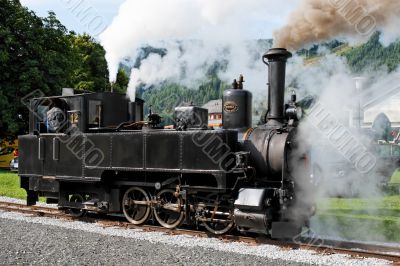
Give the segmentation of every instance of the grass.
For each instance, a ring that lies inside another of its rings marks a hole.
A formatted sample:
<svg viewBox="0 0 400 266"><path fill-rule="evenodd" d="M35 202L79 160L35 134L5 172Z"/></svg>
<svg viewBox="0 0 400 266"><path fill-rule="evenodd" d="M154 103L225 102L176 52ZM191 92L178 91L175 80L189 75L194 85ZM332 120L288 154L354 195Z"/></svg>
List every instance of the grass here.
<svg viewBox="0 0 400 266"><path fill-rule="evenodd" d="M352 47L347 44L342 44L344 45L341 45L333 49L333 52L337 55L341 56L352 49Z"/></svg>
<svg viewBox="0 0 400 266"><path fill-rule="evenodd" d="M15 173L3 170L0 170L0 196L4 196L21 199L26 199L26 194L25 190L20 188L20 183L18 175Z"/></svg>
<svg viewBox="0 0 400 266"><path fill-rule="evenodd" d="M354 48L352 47L347 44L343 44L333 49L332 52L339 56L342 56L347 52ZM307 65L313 65L319 63L320 61L324 56L322 55L312 55L314 56L310 56L304 59L304 64Z"/></svg>
<svg viewBox="0 0 400 266"><path fill-rule="evenodd" d="M362 198L350 199L336 198L328 199L323 201L319 204L319 208L321 209L320 213L341 216L353 217L365 219L382 220L382 219L389 220L395 220L400 219L400 196L390 196L382 198L360 199Z"/></svg>
<svg viewBox="0 0 400 266"><path fill-rule="evenodd" d="M380 198L360 199L362 198L351 199L335 198L322 200L319 203L317 216L313 220L317 233L327 235L334 235L349 239L395 242L400 242L400 234L398 233L400 228L400 195L394 195Z"/></svg>
<svg viewBox="0 0 400 266"><path fill-rule="evenodd" d="M395 184L400 184L400 172L398 169L392 176L390 183Z"/></svg>

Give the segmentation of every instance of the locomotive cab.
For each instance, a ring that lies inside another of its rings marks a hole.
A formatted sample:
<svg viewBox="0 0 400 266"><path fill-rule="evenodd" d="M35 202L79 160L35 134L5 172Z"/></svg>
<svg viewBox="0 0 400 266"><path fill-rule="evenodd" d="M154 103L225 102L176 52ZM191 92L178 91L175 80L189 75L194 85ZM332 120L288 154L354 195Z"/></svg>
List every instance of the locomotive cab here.
<svg viewBox="0 0 400 266"><path fill-rule="evenodd" d="M104 92L102 93L84 93L51 97L44 97L31 100L30 105L30 125L29 130L30 134L65 133L72 128L76 129L83 133L93 132L93 131L115 127L124 122L129 121L135 122L143 120L143 107L144 101L137 98L135 102L130 102L125 95L117 93Z"/></svg>
<svg viewBox="0 0 400 266"><path fill-rule="evenodd" d="M82 160L90 155L91 142L85 142L85 134L104 132L111 130L127 120L138 121L143 120L143 100L139 99L132 103L122 94L106 92L100 93L84 92L72 93L68 92L60 96L35 98L30 101L29 135L19 136L20 157L19 172L21 179L21 187L27 191L28 197L28 204L35 204L39 195L44 196L51 202L60 200L60 175L65 179L78 180L83 177L82 168ZM99 156L99 153L92 152L93 156Z"/></svg>

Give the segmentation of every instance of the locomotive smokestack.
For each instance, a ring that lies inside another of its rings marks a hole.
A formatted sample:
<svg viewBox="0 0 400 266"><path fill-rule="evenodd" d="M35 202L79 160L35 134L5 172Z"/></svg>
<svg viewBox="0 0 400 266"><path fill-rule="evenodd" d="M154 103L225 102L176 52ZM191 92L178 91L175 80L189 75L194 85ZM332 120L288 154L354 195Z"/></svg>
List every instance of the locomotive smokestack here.
<svg viewBox="0 0 400 266"><path fill-rule="evenodd" d="M269 85L268 98L268 114L267 118L270 120L275 120L282 121L284 118L284 98L285 86L286 64L288 58L292 57L292 54L285 49L281 48L275 48L271 49L263 55L263 60L269 67L269 80L268 87ZM267 58L268 62L265 61Z"/></svg>

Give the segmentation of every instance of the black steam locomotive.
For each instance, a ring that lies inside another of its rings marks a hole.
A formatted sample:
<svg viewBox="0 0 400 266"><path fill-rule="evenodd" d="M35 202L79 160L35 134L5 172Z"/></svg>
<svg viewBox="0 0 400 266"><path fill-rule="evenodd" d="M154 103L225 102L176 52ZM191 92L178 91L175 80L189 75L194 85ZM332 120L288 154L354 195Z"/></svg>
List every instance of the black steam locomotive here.
<svg viewBox="0 0 400 266"><path fill-rule="evenodd" d="M263 62L269 66L269 110L266 124L251 129L252 94L243 89L243 79L234 82L232 89L225 91L223 102L223 129L214 130L207 127L207 110L194 106L178 107L175 111L175 129L165 129L160 126L160 117L150 111L147 121L143 121L143 100L131 102L122 95L111 93L91 93L37 98L30 101L30 133L19 138L21 187L27 191L27 204L35 205L40 195L46 197L48 202L57 204L72 215L81 215L87 212L112 213L123 213L128 221L137 225L145 224L151 217L166 228L174 228L184 223L201 225L214 234L223 234L234 228L270 234L273 238L283 238L295 236L312 216L315 208L311 197L312 187L306 153L296 139L296 129L300 112L294 95L289 104L284 104L286 60L292 55L284 49L271 49L263 57Z"/></svg>

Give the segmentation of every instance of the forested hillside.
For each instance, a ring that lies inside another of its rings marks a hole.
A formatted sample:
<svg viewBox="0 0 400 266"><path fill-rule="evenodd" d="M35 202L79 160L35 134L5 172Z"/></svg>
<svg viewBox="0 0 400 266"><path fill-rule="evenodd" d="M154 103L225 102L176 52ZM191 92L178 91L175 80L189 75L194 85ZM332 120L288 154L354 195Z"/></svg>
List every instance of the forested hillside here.
<svg viewBox="0 0 400 266"><path fill-rule="evenodd" d="M202 105L210 100L221 98L224 90L228 88L228 85L221 81L215 74L206 78L204 82L198 85L198 88L189 88L176 84L171 84L165 83L158 87L152 87L145 90L139 90L137 94L146 101L145 113L147 113L150 105L153 106L153 111L161 114L166 124L171 124L171 118L174 108L179 105L184 105L191 104Z"/></svg>
<svg viewBox="0 0 400 266"><path fill-rule="evenodd" d="M317 62L320 57L320 51L324 52L329 51L338 55L345 57L351 70L356 74L367 71L373 71L386 65L388 71L393 71L397 69L400 63L400 41L394 43L386 47L379 42L380 33L376 32L368 42L360 46L352 47L341 41L336 40L319 45L315 45L311 48L298 51L297 54L304 57L312 62ZM180 95L184 102L190 103L192 101L197 104L201 105L213 99L221 98L224 89L228 88L230 85L223 82L214 74L208 77L204 83L199 85L199 89L190 90L176 84L164 84L159 87L152 87L151 89L138 91L138 96L146 100L147 103L157 107L159 112L167 113L171 113L175 102L174 98L169 95ZM136 65L140 65L140 60L147 57L149 52L164 53L167 51L148 48L142 51L140 59L136 61ZM271 40L265 40L265 42L270 44Z"/></svg>
<svg viewBox="0 0 400 266"><path fill-rule="evenodd" d="M356 47L350 47L348 51L344 52L343 56L345 56L347 60L349 65L354 72L362 72L368 70L372 71L383 66L387 67L388 71L393 71L397 69L400 63L400 40L385 47L379 42L380 33L375 33L368 42L360 46Z"/></svg>

